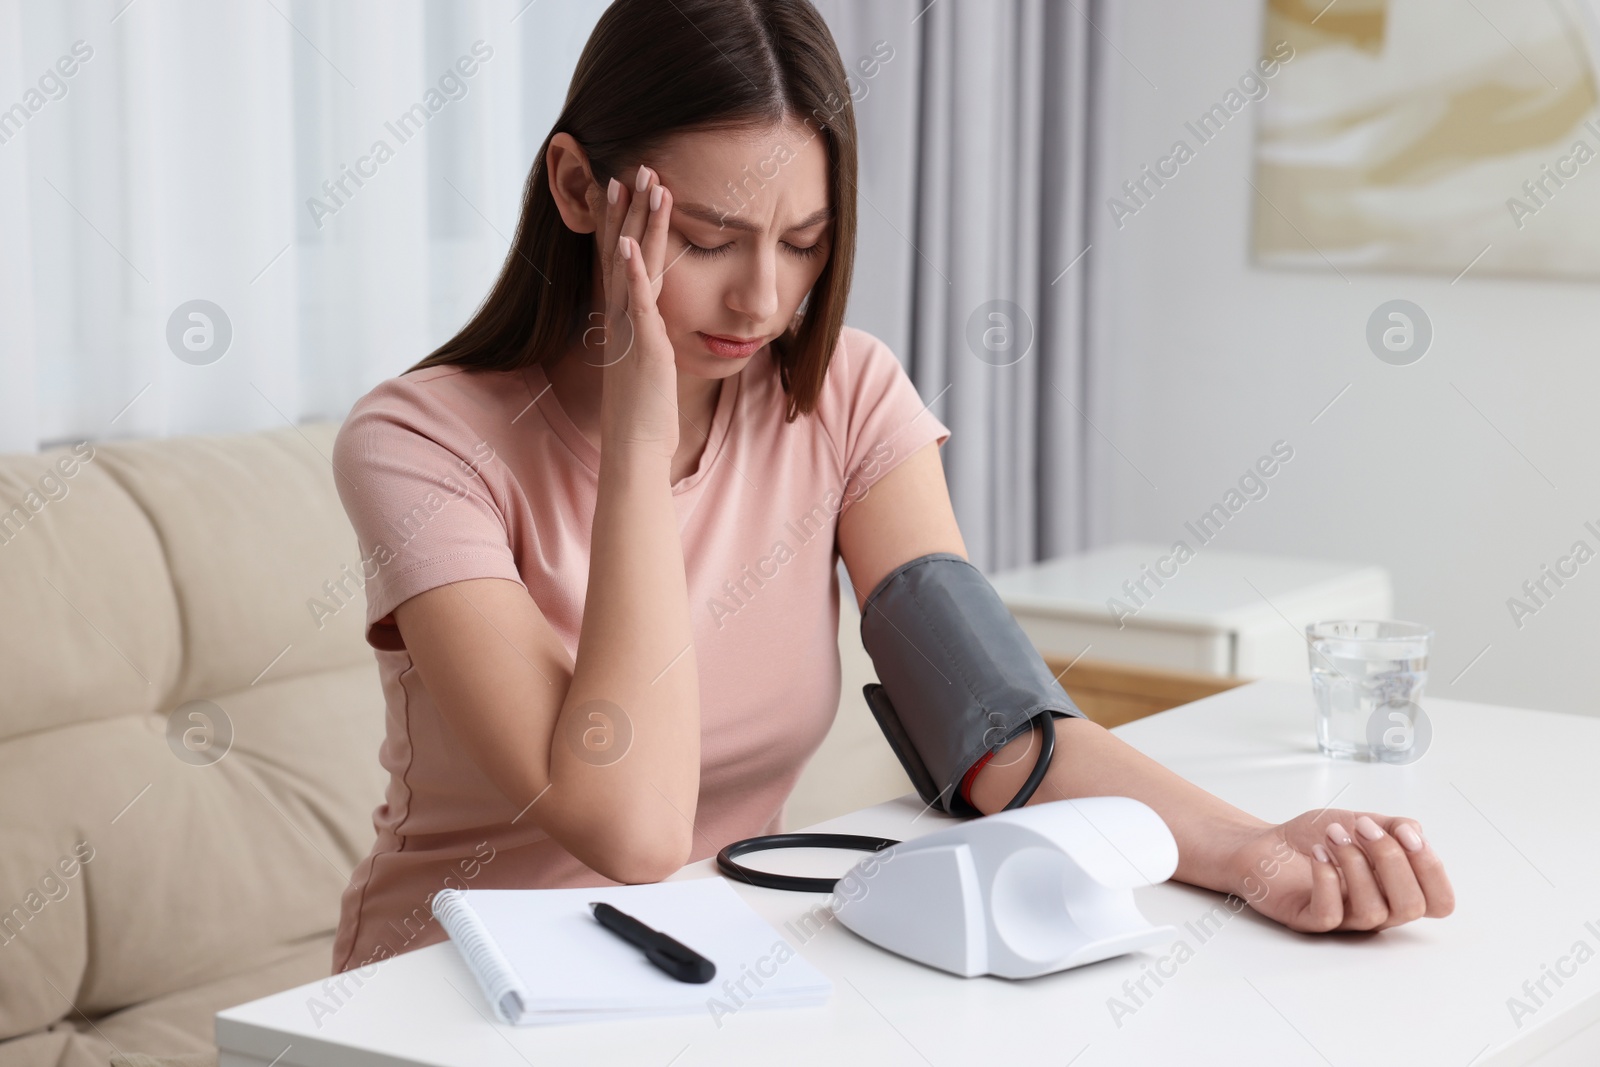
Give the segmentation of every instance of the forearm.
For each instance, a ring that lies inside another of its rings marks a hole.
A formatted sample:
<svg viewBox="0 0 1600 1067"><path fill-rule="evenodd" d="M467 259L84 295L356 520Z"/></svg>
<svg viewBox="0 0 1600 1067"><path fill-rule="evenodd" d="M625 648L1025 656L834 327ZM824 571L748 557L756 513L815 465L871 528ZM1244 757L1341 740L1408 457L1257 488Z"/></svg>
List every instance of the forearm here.
<svg viewBox="0 0 1600 1067"><path fill-rule="evenodd" d="M670 481L670 459L618 446L603 453L591 538L589 579L572 679L560 713L551 755L551 782L566 793L564 805L586 805L597 821L627 819L647 835L664 833L687 840L695 813L699 787L699 698L682 547ZM592 722L593 701L604 701L620 710L624 724L612 726L629 734L623 757L582 755L568 739L582 739Z"/></svg>
<svg viewBox="0 0 1600 1067"><path fill-rule="evenodd" d="M1029 804L1091 796L1127 796L1145 803L1163 819L1178 842L1179 862L1174 877L1179 881L1223 892L1235 891L1234 877L1227 862L1247 837L1269 825L1182 778L1088 719L1070 718L1055 720L1056 742L1051 766ZM986 814L1000 810L1016 793L1032 769L1040 744L1037 727L1004 745L978 773L969 794L974 805Z"/></svg>

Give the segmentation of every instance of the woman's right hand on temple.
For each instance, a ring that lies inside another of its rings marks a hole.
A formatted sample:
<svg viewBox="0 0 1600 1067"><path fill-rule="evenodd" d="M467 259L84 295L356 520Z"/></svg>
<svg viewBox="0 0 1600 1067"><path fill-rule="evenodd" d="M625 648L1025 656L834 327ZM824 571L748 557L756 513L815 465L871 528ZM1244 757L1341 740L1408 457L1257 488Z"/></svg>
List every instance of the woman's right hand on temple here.
<svg viewBox="0 0 1600 1067"><path fill-rule="evenodd" d="M672 198L651 168L640 166L630 186L612 178L607 189L607 208L600 241L605 297L604 365L601 410L602 453L605 449L638 447L671 460L679 441L675 354L656 304L662 278Z"/></svg>

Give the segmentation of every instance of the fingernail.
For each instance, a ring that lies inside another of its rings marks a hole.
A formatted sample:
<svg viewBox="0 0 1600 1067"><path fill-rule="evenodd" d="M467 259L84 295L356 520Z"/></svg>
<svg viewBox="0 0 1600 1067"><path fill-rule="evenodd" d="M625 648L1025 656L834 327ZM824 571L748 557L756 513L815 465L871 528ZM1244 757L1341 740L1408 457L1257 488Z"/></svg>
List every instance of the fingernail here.
<svg viewBox="0 0 1600 1067"><path fill-rule="evenodd" d="M636 191L643 192L648 188L650 175L647 168L641 166L638 170L636 180Z"/></svg>
<svg viewBox="0 0 1600 1067"><path fill-rule="evenodd" d="M662 201L663 187L658 184L651 189L650 196L650 207L652 211L659 210Z"/></svg>
<svg viewBox="0 0 1600 1067"><path fill-rule="evenodd" d="M1416 852L1421 850L1424 844L1419 834L1408 824L1403 824L1395 830L1396 836L1409 851Z"/></svg>
<svg viewBox="0 0 1600 1067"><path fill-rule="evenodd" d="M621 184L613 176L608 182L607 198L609 203L616 204L621 188Z"/></svg>
<svg viewBox="0 0 1600 1067"><path fill-rule="evenodd" d="M1327 863L1331 862L1331 858L1328 852L1319 842L1313 845L1312 850L1316 859L1322 862Z"/></svg>
<svg viewBox="0 0 1600 1067"><path fill-rule="evenodd" d="M619 250L622 257L625 261L631 259L631 251L630 244L625 236L619 237Z"/></svg>
<svg viewBox="0 0 1600 1067"><path fill-rule="evenodd" d="M1327 834L1329 838L1335 845L1346 846L1352 843L1352 839L1339 822L1331 822L1327 828Z"/></svg>
<svg viewBox="0 0 1600 1067"><path fill-rule="evenodd" d="M1370 817L1363 815L1356 820L1355 824L1356 830L1369 840L1375 841L1383 837L1383 831Z"/></svg>

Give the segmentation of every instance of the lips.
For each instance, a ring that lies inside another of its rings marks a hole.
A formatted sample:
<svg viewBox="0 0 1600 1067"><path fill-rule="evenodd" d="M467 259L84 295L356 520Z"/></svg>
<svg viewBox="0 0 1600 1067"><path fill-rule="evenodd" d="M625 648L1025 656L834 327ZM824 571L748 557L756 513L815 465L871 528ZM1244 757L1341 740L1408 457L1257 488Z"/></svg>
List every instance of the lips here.
<svg viewBox="0 0 1600 1067"><path fill-rule="evenodd" d="M751 356L767 342L762 337L746 338L736 338L702 333L697 334L703 344L712 354L725 358L736 359Z"/></svg>

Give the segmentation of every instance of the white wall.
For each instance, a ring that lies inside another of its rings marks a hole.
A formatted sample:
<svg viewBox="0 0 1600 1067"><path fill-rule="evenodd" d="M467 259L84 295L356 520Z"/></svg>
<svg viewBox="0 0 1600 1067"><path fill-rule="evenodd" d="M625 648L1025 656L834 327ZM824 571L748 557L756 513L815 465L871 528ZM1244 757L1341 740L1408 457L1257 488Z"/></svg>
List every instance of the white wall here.
<svg viewBox="0 0 1600 1067"><path fill-rule="evenodd" d="M1436 696L1587 713L1600 711L1600 558L1588 563L1518 630L1505 602L1581 538L1600 550L1584 521L1600 526L1600 428L1592 412L1600 381L1600 285L1439 276L1264 270L1249 265L1253 123L1241 114L1119 231L1104 208L1104 193L1167 151L1189 121L1219 99L1261 52L1263 0L1124 0L1096 21L1113 43L1099 72L1102 201L1090 263L1099 317L1093 337L1097 425L1126 458L1094 436L1094 543L1136 539L1169 542L1279 438L1294 446L1294 458L1270 482L1270 495L1245 507L1212 544L1222 548L1378 563L1394 575L1397 617L1429 622L1437 629L1428 692ZM1436 335L1426 358L1408 368L1383 364L1365 346L1365 322L1380 302L1411 299L1430 314ZM1541 213L1537 222L1559 224L1580 198L1600 195L1600 170L1593 170ZM1513 9L1484 0L1483 9L1516 39ZM1312 425L1312 419L1349 382L1351 388ZM1489 652L1451 684L1486 645ZM1508 214L1504 240L1518 238Z"/></svg>

